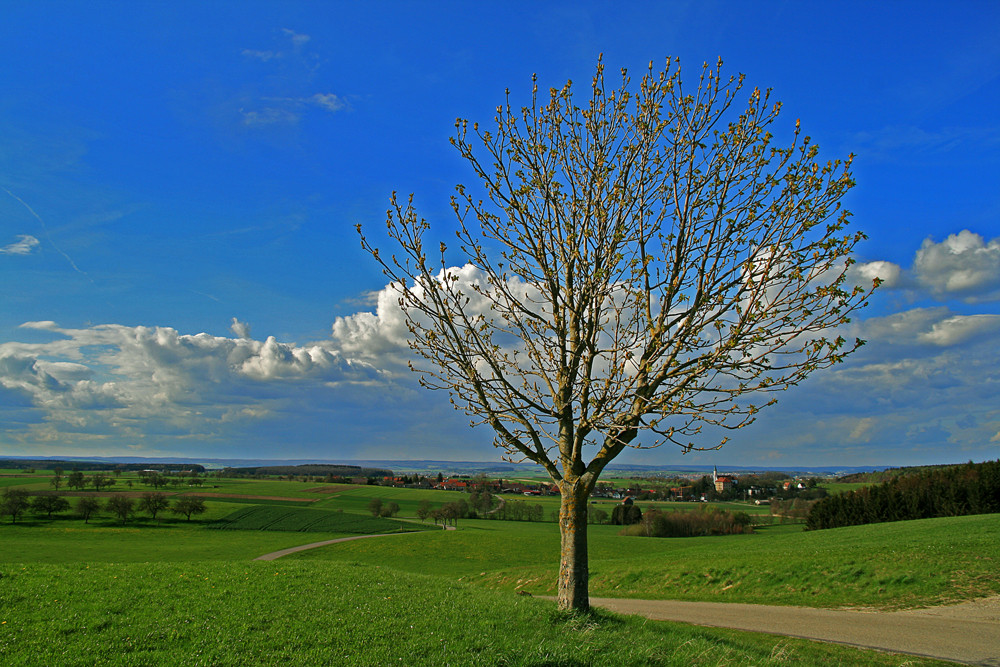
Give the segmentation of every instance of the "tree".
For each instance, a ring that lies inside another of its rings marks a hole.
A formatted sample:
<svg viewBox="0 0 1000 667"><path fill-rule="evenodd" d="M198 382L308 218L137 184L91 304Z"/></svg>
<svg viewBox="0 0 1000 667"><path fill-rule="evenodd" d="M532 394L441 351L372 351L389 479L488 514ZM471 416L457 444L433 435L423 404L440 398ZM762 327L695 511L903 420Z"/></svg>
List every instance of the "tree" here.
<svg viewBox="0 0 1000 667"><path fill-rule="evenodd" d="M194 497L181 497L175 501L171 511L176 514L184 515L189 522L193 514L203 514L206 510L205 503L202 498Z"/></svg>
<svg viewBox="0 0 1000 667"><path fill-rule="evenodd" d="M74 470L68 475L67 482L67 486L79 490L83 490L87 483L87 481L84 475L81 471Z"/></svg>
<svg viewBox="0 0 1000 667"><path fill-rule="evenodd" d="M369 503L368 507L370 511L374 517L379 517L381 514L383 503L382 498L372 498Z"/></svg>
<svg viewBox="0 0 1000 667"><path fill-rule="evenodd" d="M51 519L53 514L64 511L69 508L69 501L65 498L61 496L52 494L34 496L31 505L32 510L39 514L46 514L47 518Z"/></svg>
<svg viewBox="0 0 1000 667"><path fill-rule="evenodd" d="M61 485L63 481L63 472L64 472L62 468L56 467L53 471L53 475L50 481L50 485L54 488L52 489L58 490Z"/></svg>
<svg viewBox="0 0 1000 667"><path fill-rule="evenodd" d="M115 494L108 498L105 509L119 518L125 524L128 518L133 514L135 505L132 499L120 494Z"/></svg>
<svg viewBox="0 0 1000 667"><path fill-rule="evenodd" d="M493 130L458 119L453 143L482 185L478 191L459 185L451 202L458 222L460 269L445 245L425 247L424 236L430 225L416 214L412 194L406 204L393 195L386 223L397 252L384 254L362 233L362 245L382 266L405 314L422 386L450 391L452 402L478 423L491 426L508 460L529 460L544 467L561 492L558 597L560 608L588 609L587 499L606 466L626 448L675 444L685 451L719 448L728 438L706 440L705 426L731 430L747 426L772 395L839 361L860 345L829 333L866 301L866 290L846 284L852 249L865 235L845 231L850 218L839 202L853 184L847 161L817 162L818 150L796 122L790 145L778 147L769 129L781 110L765 90L744 91L747 107L735 108L744 76L726 78L706 64L693 91L681 83L679 64L669 59L661 72L650 66L636 91L623 69L620 85L609 90L600 61L582 107L575 104L571 82L540 96L536 82L529 105L517 110L510 100L498 107Z"/></svg>
<svg viewBox="0 0 1000 667"><path fill-rule="evenodd" d="M94 473L90 478L90 482L98 492L117 483L114 479L102 473Z"/></svg>
<svg viewBox="0 0 1000 667"><path fill-rule="evenodd" d="M101 504L98 499L91 497L80 497L77 502L76 507L77 512L85 521L85 523L89 523L89 518L99 511L101 507Z"/></svg>
<svg viewBox="0 0 1000 667"><path fill-rule="evenodd" d="M155 471L150 471L144 476L143 480L146 484L151 486L155 489L166 486L171 480L165 475Z"/></svg>
<svg viewBox="0 0 1000 667"><path fill-rule="evenodd" d="M11 487L7 487L0 499L0 516L7 515L11 515L11 523L16 523L16 519L27 510L30 505L30 495L28 491Z"/></svg>
<svg viewBox="0 0 1000 667"><path fill-rule="evenodd" d="M393 517L400 511L400 507L398 503L391 501L386 506L382 507L378 516L390 518Z"/></svg>
<svg viewBox="0 0 1000 667"><path fill-rule="evenodd" d="M154 521L158 513L169 508L170 504L169 500L165 494L153 492L143 493L138 504L138 509L147 513Z"/></svg>

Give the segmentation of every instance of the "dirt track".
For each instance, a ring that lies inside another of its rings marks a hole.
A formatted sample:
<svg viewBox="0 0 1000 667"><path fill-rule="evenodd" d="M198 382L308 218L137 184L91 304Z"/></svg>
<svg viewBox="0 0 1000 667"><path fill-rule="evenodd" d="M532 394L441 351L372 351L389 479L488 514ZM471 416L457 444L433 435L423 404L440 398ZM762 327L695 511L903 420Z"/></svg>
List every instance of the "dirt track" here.
<svg viewBox="0 0 1000 667"><path fill-rule="evenodd" d="M1000 666L1000 596L951 606L893 612L849 611L743 604L591 598L591 605L620 613L641 615L654 620L665 620L806 638L979 665Z"/></svg>

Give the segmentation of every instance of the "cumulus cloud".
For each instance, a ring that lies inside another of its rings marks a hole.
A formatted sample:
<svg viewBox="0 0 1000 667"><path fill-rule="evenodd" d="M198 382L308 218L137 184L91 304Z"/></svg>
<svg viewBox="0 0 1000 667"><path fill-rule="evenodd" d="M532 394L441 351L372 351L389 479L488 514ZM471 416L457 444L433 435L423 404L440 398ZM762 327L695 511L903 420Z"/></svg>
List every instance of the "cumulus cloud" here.
<svg viewBox="0 0 1000 667"><path fill-rule="evenodd" d="M968 230L963 230L957 234L950 235L939 244L930 238L924 240L916 254L913 269L917 281L939 296L954 296L969 302L979 302L1000 299L1000 237L986 242L983 237Z"/></svg>
<svg viewBox="0 0 1000 667"><path fill-rule="evenodd" d="M26 255L31 253L40 243L36 237L29 235L19 235L16 242L0 248L0 254L21 255Z"/></svg>
<svg viewBox="0 0 1000 667"><path fill-rule="evenodd" d="M279 342L272 336L261 342L249 337L249 327L234 318L233 328L243 335L236 339L205 334L184 335L169 327L102 325L79 329L60 328L53 322L33 322L22 326L59 334L60 339L46 343L0 343L0 388L28 399L33 406L43 412L49 425L62 424L73 428L116 429L128 427L210 433L218 422L261 418L273 413L271 403L291 400L305 389L318 401L323 391L342 386L366 386L383 382L383 375L366 361L346 358L331 341L306 345Z"/></svg>

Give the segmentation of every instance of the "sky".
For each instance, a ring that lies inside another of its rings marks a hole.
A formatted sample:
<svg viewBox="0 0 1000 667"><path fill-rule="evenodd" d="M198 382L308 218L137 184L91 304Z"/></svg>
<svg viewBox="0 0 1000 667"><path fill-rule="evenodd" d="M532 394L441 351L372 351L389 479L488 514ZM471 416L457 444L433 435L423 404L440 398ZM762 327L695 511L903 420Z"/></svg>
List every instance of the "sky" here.
<svg viewBox="0 0 1000 667"><path fill-rule="evenodd" d="M854 154L855 187L844 201L868 239L857 247L857 262L885 281L848 329L868 343L844 363L812 375L716 452L683 454L674 446L627 451L619 461L652 465L845 466L920 465L1000 457L1000 39L1000 2L503 2L5 2L0 37L0 455L236 458L500 460L487 427L473 429L442 393L422 390L406 368L406 340L378 265L361 249L355 225L386 249L385 214L392 192L413 193L420 212L443 239L455 227L448 201L457 183L474 183L474 175L449 143L457 117L488 122L508 89L517 104L527 102L533 73L543 88L591 80L599 53L610 72L624 67L636 73L677 56L689 78L718 58L784 103L776 132L791 132L797 118L828 160Z"/></svg>

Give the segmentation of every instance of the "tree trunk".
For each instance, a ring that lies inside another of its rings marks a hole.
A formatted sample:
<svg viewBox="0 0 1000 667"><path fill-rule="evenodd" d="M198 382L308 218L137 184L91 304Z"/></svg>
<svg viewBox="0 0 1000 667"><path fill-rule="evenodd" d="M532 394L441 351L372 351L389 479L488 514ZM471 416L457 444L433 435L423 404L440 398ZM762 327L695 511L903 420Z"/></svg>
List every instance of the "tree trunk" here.
<svg viewBox="0 0 1000 667"><path fill-rule="evenodd" d="M564 482L560 485L562 494L559 521L561 537L560 564L558 580L558 604L560 609L582 611L589 611L589 574L587 540L587 504L590 490L586 484L571 484Z"/></svg>

